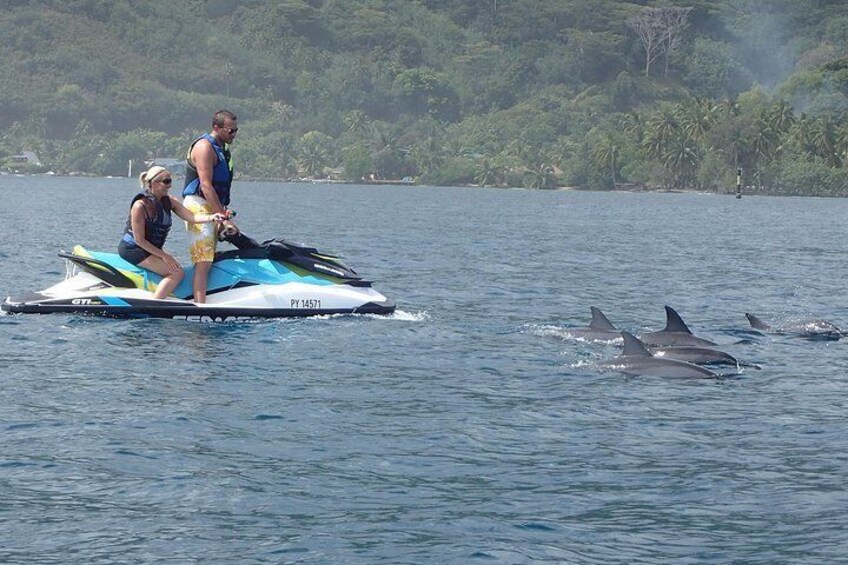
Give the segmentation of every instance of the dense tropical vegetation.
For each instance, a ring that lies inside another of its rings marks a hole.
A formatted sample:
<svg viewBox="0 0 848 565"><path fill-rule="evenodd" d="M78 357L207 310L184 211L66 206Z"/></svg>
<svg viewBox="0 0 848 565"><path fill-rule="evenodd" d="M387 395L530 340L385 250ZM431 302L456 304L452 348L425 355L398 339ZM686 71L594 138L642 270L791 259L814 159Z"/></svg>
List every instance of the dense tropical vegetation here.
<svg viewBox="0 0 848 565"><path fill-rule="evenodd" d="M236 154L238 171L252 177L416 178L422 184L469 184L547 188L566 185L597 189L636 186L722 191L734 189L737 169L743 169L747 183L770 193L848 195L848 4L841 0L697 0L660 2L597 0L249 0L236 3L219 0L10 0L0 15L1 158L31 149L41 158L40 170L125 175L128 160L182 156L191 137L207 129L212 111L226 106L241 117Z"/></svg>

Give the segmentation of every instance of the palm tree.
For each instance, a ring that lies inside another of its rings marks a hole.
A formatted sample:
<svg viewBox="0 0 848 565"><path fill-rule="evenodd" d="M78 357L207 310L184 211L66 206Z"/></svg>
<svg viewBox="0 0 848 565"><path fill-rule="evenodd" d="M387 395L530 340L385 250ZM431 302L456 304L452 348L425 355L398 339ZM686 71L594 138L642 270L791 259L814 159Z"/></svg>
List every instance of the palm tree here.
<svg viewBox="0 0 848 565"><path fill-rule="evenodd" d="M368 116L364 111L356 109L346 113L343 118L343 120L348 132L354 133L367 131L369 125L368 122Z"/></svg>
<svg viewBox="0 0 848 565"><path fill-rule="evenodd" d="M482 158L477 162L477 166L474 178L475 183L481 186L490 186L499 184L501 174L497 166L489 158Z"/></svg>
<svg viewBox="0 0 848 565"><path fill-rule="evenodd" d="M402 145L400 141L400 137L393 133L388 125L380 122L374 122L369 125L370 140L369 144L374 152L389 152L399 154L408 154L409 148Z"/></svg>
<svg viewBox="0 0 848 565"><path fill-rule="evenodd" d="M325 167L326 167L329 159L329 142L332 139L320 132L312 131L302 135L298 160L298 167L308 176L315 178L323 176Z"/></svg>
<svg viewBox="0 0 848 565"><path fill-rule="evenodd" d="M754 163L759 167L763 165L767 165L774 157L780 144L780 136L776 130L770 125L769 116L761 116L754 122L754 134L748 141L748 146L750 147Z"/></svg>
<svg viewBox="0 0 848 565"><path fill-rule="evenodd" d="M778 135L782 136L789 132L796 122L795 116L791 106L787 103L782 101L775 104L768 113L767 119L770 126Z"/></svg>
<svg viewBox="0 0 848 565"><path fill-rule="evenodd" d="M600 139L594 146L592 150L593 158L601 165L608 168L611 176L613 187L615 187L617 180L618 159L620 154L620 147L612 135L608 134Z"/></svg>
<svg viewBox="0 0 848 565"><path fill-rule="evenodd" d="M280 162L280 171L285 179L291 179L297 176L299 167L298 159L294 157L286 155Z"/></svg>
<svg viewBox="0 0 848 565"><path fill-rule="evenodd" d="M514 163L517 167L522 166L527 163L532 163L538 160L538 155L535 155L531 147L525 140L519 139L513 139L507 146L504 151L506 158L510 161Z"/></svg>
<svg viewBox="0 0 848 565"><path fill-rule="evenodd" d="M796 145L799 150L808 155L811 156L816 154L815 139L813 124L813 120L804 113L801 113L800 117L795 122L789 133L789 138Z"/></svg>
<svg viewBox="0 0 848 565"><path fill-rule="evenodd" d="M296 108L282 102L276 101L272 103L272 109L273 115L280 124L286 124L293 118L294 118L297 112Z"/></svg>
<svg viewBox="0 0 848 565"><path fill-rule="evenodd" d="M729 99L725 99L717 105L716 109L720 116L726 119L727 118L738 117L740 114L740 109L738 103Z"/></svg>
<svg viewBox="0 0 848 565"><path fill-rule="evenodd" d="M712 101L705 99L694 99L687 103L681 103L676 106L674 112L681 129L685 136L697 143L700 143L718 120L718 107Z"/></svg>
<svg viewBox="0 0 848 565"><path fill-rule="evenodd" d="M449 133L444 143L444 149L447 154L453 157L461 157L468 156L472 153L463 138L454 131L452 135Z"/></svg>
<svg viewBox="0 0 848 565"><path fill-rule="evenodd" d="M553 147L550 154L552 162L561 169L564 169L567 162L576 152L579 145L567 137L561 137Z"/></svg>
<svg viewBox="0 0 848 565"><path fill-rule="evenodd" d="M421 139L412 146L409 152L412 159L420 171L425 173L435 170L444 162L446 151L439 136L432 132L428 132L423 139Z"/></svg>
<svg viewBox="0 0 848 565"><path fill-rule="evenodd" d="M645 133L645 125L642 114L633 113L631 114L625 114L620 120L618 124L619 128L626 133L635 136L637 142L641 143Z"/></svg>
<svg viewBox="0 0 848 565"><path fill-rule="evenodd" d="M373 121L370 125L370 137L369 144L377 174L384 178L388 175L395 175L399 173L405 157L411 149L402 143L400 137L395 135L387 124Z"/></svg>
<svg viewBox="0 0 848 565"><path fill-rule="evenodd" d="M526 187L537 189L547 189L556 187L556 177L553 168L547 164L540 164L533 167L527 168L525 175L528 182Z"/></svg>
<svg viewBox="0 0 848 565"><path fill-rule="evenodd" d="M524 168L525 186L529 188L541 189L554 188L557 180L554 169L550 164L545 162L543 156L538 152L525 152Z"/></svg>
<svg viewBox="0 0 848 565"><path fill-rule="evenodd" d="M676 116L673 110L665 107L664 109L650 117L646 124L646 133L642 142L642 146L649 156L655 158L662 158L671 142L680 135L680 125Z"/></svg>
<svg viewBox="0 0 848 565"><path fill-rule="evenodd" d="M824 159L827 164L832 167L840 167L842 163L840 147L844 146L844 140L840 138L840 132L838 126L833 119L831 115L827 114L815 119L812 140L817 154Z"/></svg>
<svg viewBox="0 0 848 565"><path fill-rule="evenodd" d="M700 163L700 155L696 144L690 139L678 137L668 147L662 157L663 164L671 171L675 174L675 185L679 187L684 186L689 183L694 182L695 174Z"/></svg>

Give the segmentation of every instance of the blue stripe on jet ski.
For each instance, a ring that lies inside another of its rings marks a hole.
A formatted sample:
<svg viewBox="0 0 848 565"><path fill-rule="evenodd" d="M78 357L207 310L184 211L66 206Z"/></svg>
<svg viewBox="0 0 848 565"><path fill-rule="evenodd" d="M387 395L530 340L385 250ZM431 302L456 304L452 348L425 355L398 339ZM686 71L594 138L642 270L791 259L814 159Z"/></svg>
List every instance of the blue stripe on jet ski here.
<svg viewBox="0 0 848 565"><path fill-rule="evenodd" d="M331 280L305 272L301 274L296 273L283 264L266 259L227 259L213 263L207 283L207 292L211 294L219 290L232 288L242 281L258 284L267 284L278 285L293 282L298 282L320 286L328 286L336 284ZM143 276L146 271L120 258L119 254L104 252L89 252L93 257L114 266L118 269ZM193 265L185 265L184 270L184 277L172 294L179 298L187 298L192 296ZM147 271L150 280L158 284L161 280L160 275Z"/></svg>
<svg viewBox="0 0 848 565"><path fill-rule="evenodd" d="M117 297L103 296L98 297L105 303L110 306L129 307L131 305L122 299Z"/></svg>

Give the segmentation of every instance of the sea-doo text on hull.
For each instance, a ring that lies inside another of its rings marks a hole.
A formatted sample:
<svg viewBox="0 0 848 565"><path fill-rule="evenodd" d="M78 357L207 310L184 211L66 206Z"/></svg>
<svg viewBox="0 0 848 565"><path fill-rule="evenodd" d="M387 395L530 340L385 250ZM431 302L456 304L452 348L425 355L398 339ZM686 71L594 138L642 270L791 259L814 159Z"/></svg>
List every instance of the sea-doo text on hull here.
<svg viewBox="0 0 848 565"><path fill-rule="evenodd" d="M224 320L228 319L294 317L350 313L389 314L395 310L395 304L377 291L337 257L319 252L314 248L283 240L270 240L260 244L240 234L230 241L239 248L218 253L209 275L206 304L192 302L192 267L185 267L185 276L170 298L158 300L152 297L161 276L131 264L115 253L89 252L78 245L72 253L58 253L80 270L61 282L37 293L7 298L0 308L7 313L76 313L114 317L145 317Z"/></svg>

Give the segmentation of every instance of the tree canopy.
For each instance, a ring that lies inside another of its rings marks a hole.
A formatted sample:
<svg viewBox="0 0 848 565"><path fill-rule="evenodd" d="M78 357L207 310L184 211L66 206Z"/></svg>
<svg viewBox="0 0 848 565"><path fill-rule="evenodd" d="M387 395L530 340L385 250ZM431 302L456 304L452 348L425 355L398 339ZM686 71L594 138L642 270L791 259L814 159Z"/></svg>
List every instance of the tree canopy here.
<svg viewBox="0 0 848 565"><path fill-rule="evenodd" d="M255 177L417 178L420 183L544 187L571 185L603 190L624 184L721 191L734 187L737 167L757 189L780 193L848 194L848 4L834 0L702 0L659 2L599 0L250 0L234 3L221 0L14 0L0 14L0 125L0 157L35 149L45 169L121 175L128 160L182 156L191 138L209 127L213 110L227 107L239 115L241 131L236 154L238 172Z"/></svg>

